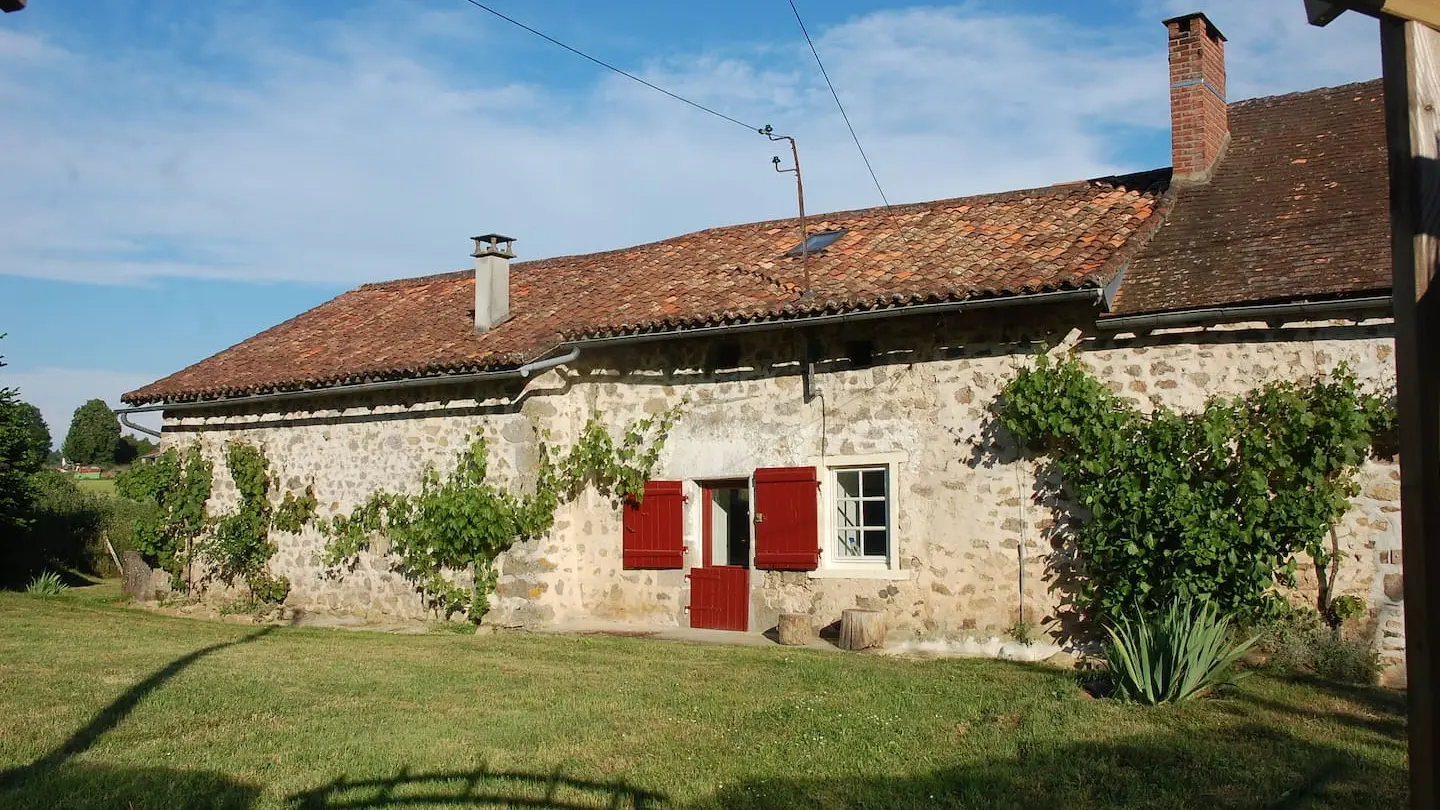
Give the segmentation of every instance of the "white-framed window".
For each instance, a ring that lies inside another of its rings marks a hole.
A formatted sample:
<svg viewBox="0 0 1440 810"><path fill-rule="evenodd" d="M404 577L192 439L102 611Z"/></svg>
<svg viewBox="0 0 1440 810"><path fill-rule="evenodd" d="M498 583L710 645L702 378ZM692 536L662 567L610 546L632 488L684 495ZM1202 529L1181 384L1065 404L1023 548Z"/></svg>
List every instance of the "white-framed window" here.
<svg viewBox="0 0 1440 810"><path fill-rule="evenodd" d="M888 465L831 469L834 481L833 546L834 557L837 562L849 561L888 564L890 556L890 471Z"/></svg>
<svg viewBox="0 0 1440 810"><path fill-rule="evenodd" d="M898 535L898 472L907 455L899 452L827 458L821 468L824 518L821 523L822 543L820 568L810 573L813 578L906 578L911 572L899 568L900 551Z"/></svg>

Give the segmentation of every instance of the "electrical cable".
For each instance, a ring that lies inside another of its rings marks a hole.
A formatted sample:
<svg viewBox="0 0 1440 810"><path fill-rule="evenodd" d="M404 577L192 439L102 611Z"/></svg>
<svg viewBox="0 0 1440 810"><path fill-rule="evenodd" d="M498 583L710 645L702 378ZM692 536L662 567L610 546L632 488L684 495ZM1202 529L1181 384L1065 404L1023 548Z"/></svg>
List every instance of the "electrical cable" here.
<svg viewBox="0 0 1440 810"><path fill-rule="evenodd" d="M752 132L758 132L758 128L665 89L600 59L589 55L542 32L508 16L476 0L465 0L472 5L591 62L699 110L743 127Z"/></svg>
<svg viewBox="0 0 1440 810"><path fill-rule="evenodd" d="M879 194L886 208L890 209L890 204L877 176L833 84L803 21L794 0L789 0L790 7L835 101L845 123Z"/></svg>

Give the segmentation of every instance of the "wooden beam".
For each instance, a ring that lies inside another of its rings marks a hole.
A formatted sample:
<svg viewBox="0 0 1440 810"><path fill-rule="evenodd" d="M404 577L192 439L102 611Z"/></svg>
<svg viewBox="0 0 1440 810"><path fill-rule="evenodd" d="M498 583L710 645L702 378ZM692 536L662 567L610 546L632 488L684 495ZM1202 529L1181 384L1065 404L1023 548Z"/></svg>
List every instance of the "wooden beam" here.
<svg viewBox="0 0 1440 810"><path fill-rule="evenodd" d="M1432 27L1440 27L1440 0L1385 0L1381 13L1404 19L1423 23Z"/></svg>
<svg viewBox="0 0 1440 810"><path fill-rule="evenodd" d="M1347 9L1378 17L1387 16L1420 22L1435 28L1440 28L1440 0L1305 0L1305 5L1311 25L1326 26Z"/></svg>
<svg viewBox="0 0 1440 810"><path fill-rule="evenodd" d="M1440 32L1414 22L1386 16L1380 21L1391 189L1393 280L1400 443L1407 676L1409 701L1411 807L1437 808L1437 723L1434 679L1440 672L1440 541L1440 389L1440 284L1434 283L1440 248Z"/></svg>

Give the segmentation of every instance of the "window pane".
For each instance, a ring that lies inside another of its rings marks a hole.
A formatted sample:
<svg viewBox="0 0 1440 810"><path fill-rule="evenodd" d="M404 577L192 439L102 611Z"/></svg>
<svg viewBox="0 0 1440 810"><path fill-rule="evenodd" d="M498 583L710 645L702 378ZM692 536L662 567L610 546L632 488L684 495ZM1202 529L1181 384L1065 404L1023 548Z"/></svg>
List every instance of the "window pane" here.
<svg viewBox="0 0 1440 810"><path fill-rule="evenodd" d="M864 489L863 495L871 497L886 496L886 484L887 470L884 469L863 471Z"/></svg>
<svg viewBox="0 0 1440 810"><path fill-rule="evenodd" d="M866 530L864 534L864 555L881 557L888 555L888 530Z"/></svg>
<svg viewBox="0 0 1440 810"><path fill-rule="evenodd" d="M848 531L843 531L839 533L839 555L846 557L855 557L862 556L863 552L861 543L860 532L852 530Z"/></svg>
<svg viewBox="0 0 1440 810"><path fill-rule="evenodd" d="M863 506L863 526L870 528L888 528L887 511L887 502L882 500L864 501Z"/></svg>
<svg viewBox="0 0 1440 810"><path fill-rule="evenodd" d="M843 470L836 473L836 479L841 495L845 497L860 497L860 472L855 470Z"/></svg>
<svg viewBox="0 0 1440 810"><path fill-rule="evenodd" d="M857 527L861 525L860 518L860 502L849 500L842 500L837 505L838 509L839 525L841 528L848 527Z"/></svg>

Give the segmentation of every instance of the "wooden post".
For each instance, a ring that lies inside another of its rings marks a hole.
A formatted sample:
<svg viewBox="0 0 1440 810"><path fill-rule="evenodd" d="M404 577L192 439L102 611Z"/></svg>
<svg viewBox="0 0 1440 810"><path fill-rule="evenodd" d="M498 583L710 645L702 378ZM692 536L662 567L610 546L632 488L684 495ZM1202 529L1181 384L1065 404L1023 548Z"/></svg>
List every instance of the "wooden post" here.
<svg viewBox="0 0 1440 810"><path fill-rule="evenodd" d="M118 572L123 573L124 568L121 560L114 547L108 539L108 532L102 531L102 539L106 548L114 563Z"/></svg>
<svg viewBox="0 0 1440 810"><path fill-rule="evenodd" d="M782 645L793 646L803 646L809 644L815 637L812 618L809 614L797 613L786 613L781 615L777 624L777 632L779 641Z"/></svg>
<svg viewBox="0 0 1440 810"><path fill-rule="evenodd" d="M1392 17L1381 18L1382 56L1390 163L1393 252L1393 301L1395 322L1402 503L1402 529L1409 720L1411 807L1427 809L1437 807L1436 706L1433 688L1440 642L1436 632L1440 609L1440 546L1435 545L1440 527L1440 285L1433 285L1440 246L1440 89L1440 32Z"/></svg>
<svg viewBox="0 0 1440 810"><path fill-rule="evenodd" d="M885 636L884 614L878 611L854 609L845 609L842 614L839 642L840 649L855 651L883 647Z"/></svg>

